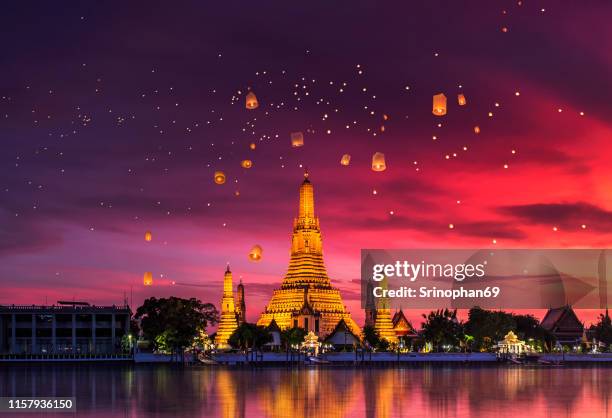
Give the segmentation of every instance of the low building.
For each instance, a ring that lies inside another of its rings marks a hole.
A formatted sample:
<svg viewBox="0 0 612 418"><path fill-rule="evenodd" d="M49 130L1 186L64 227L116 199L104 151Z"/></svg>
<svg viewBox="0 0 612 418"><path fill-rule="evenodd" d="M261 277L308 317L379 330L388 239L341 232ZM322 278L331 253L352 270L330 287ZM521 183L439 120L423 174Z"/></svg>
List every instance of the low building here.
<svg viewBox="0 0 612 418"><path fill-rule="evenodd" d="M513 354L520 355L530 351L530 347L526 345L524 341L518 339L518 338L513 331L509 331L505 336L503 340L499 341L497 345L499 352L505 354Z"/></svg>
<svg viewBox="0 0 612 418"><path fill-rule="evenodd" d="M350 328L342 318L338 323L332 332L328 335L324 341L324 344L332 346L335 351L347 350L348 351L360 346L361 342L359 336L353 333Z"/></svg>
<svg viewBox="0 0 612 418"><path fill-rule="evenodd" d="M0 354L111 354L121 352L121 338L129 332L132 313L128 306L96 306L83 302L60 302L56 305L48 306L26 305L0 305Z"/></svg>
<svg viewBox="0 0 612 418"><path fill-rule="evenodd" d="M541 323L542 327L552 333L552 334L560 345L569 345L573 346L580 343L584 330L584 326L570 306L567 305L563 307L548 310Z"/></svg>
<svg viewBox="0 0 612 418"><path fill-rule="evenodd" d="M272 320L266 328L270 335L270 341L264 345L268 349L272 350L276 350L280 349L282 343L281 338L281 329L277 324L275 320Z"/></svg>

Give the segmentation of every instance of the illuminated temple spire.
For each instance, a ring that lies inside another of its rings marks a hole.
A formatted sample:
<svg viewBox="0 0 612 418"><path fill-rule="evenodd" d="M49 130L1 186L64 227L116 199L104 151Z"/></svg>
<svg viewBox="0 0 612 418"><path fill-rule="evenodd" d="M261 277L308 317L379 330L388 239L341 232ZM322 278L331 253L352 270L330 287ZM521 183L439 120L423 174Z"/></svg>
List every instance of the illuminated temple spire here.
<svg viewBox="0 0 612 418"><path fill-rule="evenodd" d="M396 335L390 313L390 305L388 297L380 297L377 301L377 306L374 329L382 339L384 339L393 344L397 343L398 339ZM384 289L388 289L388 280L386 276L381 283L381 287Z"/></svg>
<svg viewBox="0 0 612 418"><path fill-rule="evenodd" d="M340 320L344 319L354 333L360 336L360 330L344 307L339 291L332 286L325 267L323 258L322 241L319 220L314 211L314 190L307 171L305 171L303 181L299 189L299 199L298 216L294 219L291 246L291 255L287 272L279 289L275 290L271 300L257 324L266 326L274 319L281 329L298 326L323 336L331 332Z"/></svg>
<svg viewBox="0 0 612 418"><path fill-rule="evenodd" d="M228 263L228 265L224 275L223 288L223 294L221 304L221 312L219 324L215 339L216 346L221 349L229 347L228 342L230 336L238 326L234 300L232 274Z"/></svg>

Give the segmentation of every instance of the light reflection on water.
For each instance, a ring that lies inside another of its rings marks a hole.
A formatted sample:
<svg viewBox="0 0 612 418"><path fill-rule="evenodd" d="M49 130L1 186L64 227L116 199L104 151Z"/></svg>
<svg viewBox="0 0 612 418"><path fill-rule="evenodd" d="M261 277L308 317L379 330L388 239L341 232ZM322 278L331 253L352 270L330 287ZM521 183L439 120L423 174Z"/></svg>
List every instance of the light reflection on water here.
<svg viewBox="0 0 612 418"><path fill-rule="evenodd" d="M527 415L533 417L612 417L612 368L590 367L529 368L525 367L456 367L373 368L231 369L200 367L156 366L93 365L46 365L0 366L0 396L76 396L78 415L101 417L139 417L143 416L172 417L289 417L294 418L327 417L374 418L397 417L479 417Z"/></svg>

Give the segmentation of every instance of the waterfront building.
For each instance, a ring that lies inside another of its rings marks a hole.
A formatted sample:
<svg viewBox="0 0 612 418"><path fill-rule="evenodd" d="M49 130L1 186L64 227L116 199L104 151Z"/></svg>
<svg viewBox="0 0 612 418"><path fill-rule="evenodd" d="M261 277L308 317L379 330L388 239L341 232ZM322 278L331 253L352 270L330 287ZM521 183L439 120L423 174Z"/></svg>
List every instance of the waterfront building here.
<svg viewBox="0 0 612 418"><path fill-rule="evenodd" d="M317 356L321 345L319 338L313 331L309 331L307 335L304 337L304 341L299 345L301 350Z"/></svg>
<svg viewBox="0 0 612 418"><path fill-rule="evenodd" d="M392 319L393 329L397 337L407 339L418 338L418 334L412 325L407 319L401 307L400 310L395 312Z"/></svg>
<svg viewBox="0 0 612 418"><path fill-rule="evenodd" d="M97 306L84 302L68 302L58 301L57 305L46 306L36 305L0 305L0 354L112 354L121 352L121 338L129 333L131 313L129 306Z"/></svg>
<svg viewBox="0 0 612 418"><path fill-rule="evenodd" d="M523 341L519 339L511 329L505 336L503 340L502 340L497 343L498 351L505 354L515 354L519 355L530 351L530 347Z"/></svg>
<svg viewBox="0 0 612 418"><path fill-rule="evenodd" d="M398 343L398 338L394 329L392 321L390 314L390 308L382 306L377 309L376 317L376 321L374 327L375 331L378 333L379 337L383 339L392 344Z"/></svg>
<svg viewBox="0 0 612 418"><path fill-rule="evenodd" d="M224 275L223 288L223 294L221 302L221 312L218 329L215 338L215 345L220 349L225 349L229 348L228 340L232 334L238 327L238 318L235 306L232 274L229 265L228 265Z"/></svg>
<svg viewBox="0 0 612 418"><path fill-rule="evenodd" d="M333 287L327 273L323 258L322 241L319 219L315 214L313 186L306 172L299 190L299 206L298 217L294 219L291 248L291 253L288 270L279 289L274 290L270 303L266 307L257 324L266 327L273 319L283 329L294 327L301 327L318 335L324 337L331 333L340 320L344 320L353 333L360 335L361 331L350 315L343 303L339 290Z"/></svg>
<svg viewBox="0 0 612 418"><path fill-rule="evenodd" d="M559 308L549 309L541 322L541 326L552 333L552 334L560 345L568 345L573 346L580 343L584 330L584 326L570 306L567 305Z"/></svg>
<svg viewBox="0 0 612 418"><path fill-rule="evenodd" d="M390 308L390 302L388 297L381 297L376 299L376 313L375 317L374 328L378 335L389 343L394 344L398 342L398 340L391 317ZM384 289L388 289L388 280L385 276L381 283L381 287Z"/></svg>
<svg viewBox="0 0 612 418"><path fill-rule="evenodd" d="M244 286L241 278L237 287L236 298L236 310L237 314L238 326L246 322L246 306L244 292Z"/></svg>
<svg viewBox="0 0 612 418"><path fill-rule="evenodd" d="M324 344L333 346L335 351L348 350L352 350L357 347L361 345L360 336L354 334L344 320L341 320L330 334L324 339Z"/></svg>
<svg viewBox="0 0 612 418"><path fill-rule="evenodd" d="M266 328L269 333L271 337L269 342L265 344L266 347L272 350L280 349L281 345L281 329L277 324L275 320L272 320Z"/></svg>

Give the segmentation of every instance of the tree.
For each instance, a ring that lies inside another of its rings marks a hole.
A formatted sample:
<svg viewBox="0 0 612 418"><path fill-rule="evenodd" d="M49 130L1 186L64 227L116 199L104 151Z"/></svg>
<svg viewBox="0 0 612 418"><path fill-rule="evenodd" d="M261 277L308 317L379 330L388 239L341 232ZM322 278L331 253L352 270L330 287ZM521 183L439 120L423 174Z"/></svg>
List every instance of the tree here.
<svg viewBox="0 0 612 418"><path fill-rule="evenodd" d="M234 348L239 348L244 350L253 349L260 349L265 344L271 341L271 334L266 328L255 324L245 322L240 325L232 334L229 339L229 344Z"/></svg>
<svg viewBox="0 0 612 418"><path fill-rule="evenodd" d="M289 328L281 331L281 341L287 350L293 345L302 343L307 333L306 329L298 327Z"/></svg>
<svg viewBox="0 0 612 418"><path fill-rule="evenodd" d="M595 324L594 329L595 338L600 341L608 345L612 343L612 321L609 315L608 310L606 310L605 314L601 314L599 315L597 324Z"/></svg>
<svg viewBox="0 0 612 418"><path fill-rule="evenodd" d="M464 334L461 342L467 353L468 349L470 351L472 351L472 345L474 344L474 340L475 340L474 336L468 334Z"/></svg>
<svg viewBox="0 0 612 418"><path fill-rule="evenodd" d="M518 336L525 340L532 340L538 348L547 350L555 345L556 339L551 332L541 326L540 322L532 315L513 315L517 327L516 328Z"/></svg>
<svg viewBox="0 0 612 418"><path fill-rule="evenodd" d="M473 307L468 314L468 320L465 324L465 332L474 337L474 344L475 348L481 351L486 351L491 350L496 342L502 340L507 333L512 330L516 330L517 326L515 321L512 315L502 311L490 311L477 307Z"/></svg>
<svg viewBox="0 0 612 418"><path fill-rule="evenodd" d="M377 332L373 326L367 325L369 326L364 326L362 333L364 338L370 347L374 348L380 351L386 351L389 347L389 342L386 340L380 337L379 333Z"/></svg>
<svg viewBox="0 0 612 418"><path fill-rule="evenodd" d="M422 314L426 322L421 323L423 335L427 341L431 342L436 351L440 351L441 346L445 345L458 346L463 334L463 328L457 319L457 313L456 309L452 311L447 309L442 310L432 311L428 315Z"/></svg>
<svg viewBox="0 0 612 418"><path fill-rule="evenodd" d="M468 320L465 324L465 332L474 337L473 347L481 351L488 351L493 349L498 341L502 340L509 331L515 331L519 338L526 340L533 340L537 346L544 348L553 346L555 339L551 333L542 327L537 319L531 315L518 315L501 311L495 311L487 310L477 307L475 307L469 310Z"/></svg>
<svg viewBox="0 0 612 418"><path fill-rule="evenodd" d="M182 351L186 347L190 346L199 333L205 331L207 326L217 324L219 316L217 309L211 303L203 303L199 300L194 298L188 299L173 297L159 299L152 297L144 301L143 305L137 309L134 319L139 320L144 338L155 343L156 348L165 351Z"/></svg>

